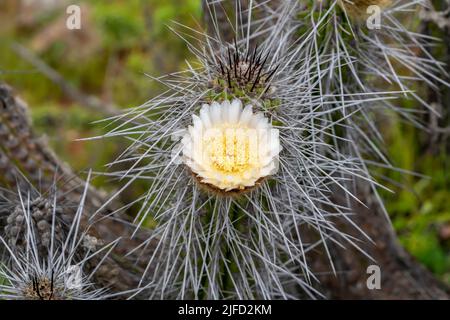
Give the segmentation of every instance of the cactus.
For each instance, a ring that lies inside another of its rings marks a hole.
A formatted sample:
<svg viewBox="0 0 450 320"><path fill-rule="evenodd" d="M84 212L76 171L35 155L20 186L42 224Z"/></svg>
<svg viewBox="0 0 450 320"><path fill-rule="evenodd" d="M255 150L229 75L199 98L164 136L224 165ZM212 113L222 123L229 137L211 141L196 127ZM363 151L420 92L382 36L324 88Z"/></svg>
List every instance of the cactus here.
<svg viewBox="0 0 450 320"><path fill-rule="evenodd" d="M357 269L382 256L394 256L397 260L384 265L396 271L389 298L400 289L408 296L421 295L404 283L411 273L426 285L421 290L434 297L447 297L446 289L436 282L398 247L378 190L385 187L374 178L372 167L392 167L383 151L379 125L375 121L381 115L398 114L418 126L422 125L414 111L398 107L399 97L415 98L422 110L435 111L420 93L410 90L420 84L448 86L444 67L427 50L423 42L426 37L402 25L396 17L406 8L427 7L427 0L403 1L290 0L286 1L236 1L231 14L227 5L218 13L217 2L203 1L206 26L204 33L186 28L174 29L195 56L197 65L189 64L184 72L157 78L167 88L167 92L123 113L104 119L111 131L98 138L124 137L131 145L108 165L115 170L105 174L128 181L122 189L109 195L90 186L90 173L84 182L53 154L44 141L33 134L24 102L14 97L7 86L0 87L0 150L0 181L5 188L0 195L0 238L6 253L0 274L7 282L0 286L0 297L23 299L112 299L116 298L181 299L291 299L333 297L337 286L318 273L323 272L339 276L343 264ZM369 5L379 5L389 30L367 30L363 23ZM146 182L146 192L130 204L118 204L118 195L139 180ZM64 278L74 264L83 271L76 291L68 287ZM131 221L123 212L137 203L141 205ZM346 283L362 281L343 274ZM213 136L203 136L208 129L215 129ZM386 244L374 250L373 242ZM259 140L251 149L252 137ZM342 296L352 296L349 288ZM36 189L37 184L48 193Z"/></svg>

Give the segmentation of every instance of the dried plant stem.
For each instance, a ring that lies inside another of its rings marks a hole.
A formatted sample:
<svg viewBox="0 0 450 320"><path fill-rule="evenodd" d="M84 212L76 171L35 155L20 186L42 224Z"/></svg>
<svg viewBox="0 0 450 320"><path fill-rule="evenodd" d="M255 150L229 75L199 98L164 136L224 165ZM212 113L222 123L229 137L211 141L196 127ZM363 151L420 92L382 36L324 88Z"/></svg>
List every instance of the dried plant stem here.
<svg viewBox="0 0 450 320"><path fill-rule="evenodd" d="M32 65L47 78L60 87L64 94L74 101L80 104L80 105L98 113L110 116L118 115L120 112L119 108L113 104L105 103L101 101L95 96L85 94L71 84L60 74L54 69L47 64L34 53L25 47L17 43L13 43L11 47L20 57Z"/></svg>

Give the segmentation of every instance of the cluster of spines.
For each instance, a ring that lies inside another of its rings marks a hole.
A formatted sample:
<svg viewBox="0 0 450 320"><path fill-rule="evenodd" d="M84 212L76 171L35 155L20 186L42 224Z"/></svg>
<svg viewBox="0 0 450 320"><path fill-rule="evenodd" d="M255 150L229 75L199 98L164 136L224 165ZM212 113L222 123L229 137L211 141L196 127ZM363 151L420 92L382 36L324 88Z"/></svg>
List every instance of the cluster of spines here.
<svg viewBox="0 0 450 320"><path fill-rule="evenodd" d="M54 273L52 270L50 277L50 279L46 278L41 278L35 275L31 277L31 287L25 288L24 292L24 296L31 299L42 300L53 300L58 298L55 295L55 284ZM33 289L30 292L29 289ZM41 291L44 289L44 292Z"/></svg>
<svg viewBox="0 0 450 320"><path fill-rule="evenodd" d="M89 233L90 225L85 225L83 210L84 200L79 203L76 210L71 204L58 205L59 197L54 189L49 193L55 197L53 201L33 188L27 195L19 189L18 194L12 192L1 197L0 210L0 248L6 253L1 257L3 264L0 270L0 277L5 278L6 284L0 284L0 298L7 297L14 299L38 300L73 299L102 299L106 290L117 278L118 271L113 264L104 263L110 251L106 247L113 247L118 240L106 244ZM69 288L63 279L72 265L82 268L80 288ZM86 184L83 198L86 194L88 184Z"/></svg>
<svg viewBox="0 0 450 320"><path fill-rule="evenodd" d="M270 88L269 82L277 70L279 66L268 70L267 63L270 53L263 54L263 52L258 52L258 46L256 45L253 50L247 49L245 55L240 53L236 40L234 42L234 46L229 46L227 47L225 56L219 57L215 57L219 65L218 71L220 75L220 78L225 80L229 90L239 89L246 90L246 94L250 94L254 93L255 89L262 89L261 95L264 95Z"/></svg>
<svg viewBox="0 0 450 320"><path fill-rule="evenodd" d="M48 200L41 197L39 197L34 200L30 201L29 207L30 215L32 227L36 229L37 233L36 238L39 252L42 256L46 254L50 244L52 235L52 227L53 211L52 206ZM6 220L7 223L4 229L4 234L10 246L15 250L24 250L26 243L26 235L27 229L25 215L21 204L18 204L9 215ZM63 222L61 218L63 215L62 207L55 208L57 218L54 227L54 232L53 236L57 241L61 242L64 237Z"/></svg>

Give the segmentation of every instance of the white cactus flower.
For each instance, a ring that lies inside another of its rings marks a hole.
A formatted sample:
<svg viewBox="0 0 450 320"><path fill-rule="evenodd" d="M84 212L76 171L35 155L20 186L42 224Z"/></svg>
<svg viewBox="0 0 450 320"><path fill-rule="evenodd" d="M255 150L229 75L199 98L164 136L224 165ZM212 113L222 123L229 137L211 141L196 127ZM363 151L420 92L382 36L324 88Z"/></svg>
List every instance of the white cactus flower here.
<svg viewBox="0 0 450 320"><path fill-rule="evenodd" d="M278 169L278 156L281 149L278 129L274 129L269 120L261 113L253 113L251 104L244 107L238 98L231 102L227 100L221 103L214 102L210 105L204 104L201 109L199 116L193 114L193 124L184 136L182 142L183 159L185 163L196 176L200 182L225 191L240 190L255 186L259 180L276 173Z"/></svg>

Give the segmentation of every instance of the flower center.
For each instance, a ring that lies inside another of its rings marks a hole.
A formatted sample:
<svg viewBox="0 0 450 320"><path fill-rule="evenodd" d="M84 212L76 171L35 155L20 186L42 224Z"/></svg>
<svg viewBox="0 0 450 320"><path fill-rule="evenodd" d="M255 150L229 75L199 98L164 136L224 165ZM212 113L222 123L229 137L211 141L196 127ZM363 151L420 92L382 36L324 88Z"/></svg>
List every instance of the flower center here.
<svg viewBox="0 0 450 320"><path fill-rule="evenodd" d="M211 133L205 135L204 144L206 149L206 153L211 162L213 168L224 173L241 173L249 169L255 165L254 157L255 152L250 152L256 150L255 142L251 137L252 129L229 126L224 126L221 128L211 130Z"/></svg>

